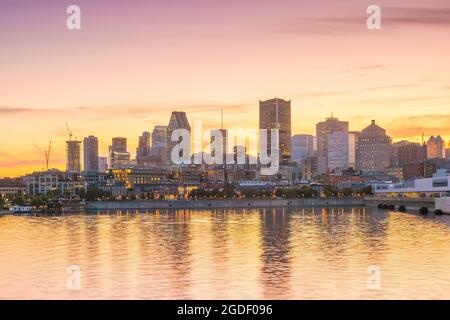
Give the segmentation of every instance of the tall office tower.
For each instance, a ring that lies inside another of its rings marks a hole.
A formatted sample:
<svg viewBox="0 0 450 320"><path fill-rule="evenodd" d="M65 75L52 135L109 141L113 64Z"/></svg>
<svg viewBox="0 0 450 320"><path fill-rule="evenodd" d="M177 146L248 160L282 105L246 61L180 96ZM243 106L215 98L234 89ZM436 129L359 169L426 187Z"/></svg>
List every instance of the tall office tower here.
<svg viewBox="0 0 450 320"><path fill-rule="evenodd" d="M446 158L450 158L450 142L449 140L448 148L445 149L446 154Z"/></svg>
<svg viewBox="0 0 450 320"><path fill-rule="evenodd" d="M291 155L291 161L296 162L298 167L302 166L303 161L310 157L314 156L314 136L306 134L298 134L291 137L291 149L292 147Z"/></svg>
<svg viewBox="0 0 450 320"><path fill-rule="evenodd" d="M351 168L355 168L355 134L343 131L328 133L326 138L328 143L327 152L327 172L340 172L347 169Z"/></svg>
<svg viewBox="0 0 450 320"><path fill-rule="evenodd" d="M112 143L110 147L109 148L109 161L108 161L110 170L111 169L116 169L130 162L130 155L127 151L127 139L123 137L114 137L116 138L112 138Z"/></svg>
<svg viewBox="0 0 450 320"><path fill-rule="evenodd" d="M161 147L165 148L167 145L168 130L168 126L163 126L159 125L154 127L151 137L152 143L152 148L158 147L161 148Z"/></svg>
<svg viewBox="0 0 450 320"><path fill-rule="evenodd" d="M103 173L107 171L108 167L108 157L102 156L101 155L98 159L98 165L99 169L98 171Z"/></svg>
<svg viewBox="0 0 450 320"><path fill-rule="evenodd" d="M328 167L328 145L329 147L328 139L328 135L333 133L340 132L344 132L348 133L349 129L349 123L346 121L340 121L340 119L332 117L326 119L326 121L320 122L316 125L317 149L317 174L326 174Z"/></svg>
<svg viewBox="0 0 450 320"><path fill-rule="evenodd" d="M98 145L98 138L94 136L90 136L83 139L83 170L86 171L91 172L95 172L99 171Z"/></svg>
<svg viewBox="0 0 450 320"><path fill-rule="evenodd" d="M70 141L66 141L66 170L69 172L80 172L81 170L81 158L80 160L81 154L80 150L81 148L81 141L71 140Z"/></svg>
<svg viewBox="0 0 450 320"><path fill-rule="evenodd" d="M112 144L110 147L110 152L127 152L127 138L121 137L114 137L116 138L112 138Z"/></svg>
<svg viewBox="0 0 450 320"><path fill-rule="evenodd" d="M155 126L152 132L151 139L152 137L151 151L151 155L153 160L158 163L167 163L167 153L168 131L168 126Z"/></svg>
<svg viewBox="0 0 450 320"><path fill-rule="evenodd" d="M390 159L392 139L386 134L386 131L375 123L373 119L370 125L361 131L358 142L358 159L359 163L358 168L364 172L379 172L384 170L390 166Z"/></svg>
<svg viewBox="0 0 450 320"><path fill-rule="evenodd" d="M275 98L265 101L259 101L259 129L279 129L279 145L278 147L280 155L279 163L284 164L291 162L291 101L287 101L282 99ZM268 134L267 154L270 154L271 146L271 135Z"/></svg>
<svg viewBox="0 0 450 320"><path fill-rule="evenodd" d="M150 148L151 135L149 132L145 131L139 138L138 146L136 150L136 160L138 165L144 164L148 162L149 160L150 155L151 147Z"/></svg>
<svg viewBox="0 0 450 320"><path fill-rule="evenodd" d="M427 158L429 159L444 158L446 157L445 144L444 140L438 135L437 137L431 136L427 142Z"/></svg>
<svg viewBox="0 0 450 320"><path fill-rule="evenodd" d="M185 129L191 132L191 128L190 126L185 112L173 111L168 125L167 136L167 155L168 163L172 165L171 154L172 150L176 145L182 141L181 137L176 141L171 141L172 134L175 130L180 129ZM191 154L190 150L191 142L190 138L188 143L189 147L189 150L180 151L179 156L182 157L190 158Z"/></svg>

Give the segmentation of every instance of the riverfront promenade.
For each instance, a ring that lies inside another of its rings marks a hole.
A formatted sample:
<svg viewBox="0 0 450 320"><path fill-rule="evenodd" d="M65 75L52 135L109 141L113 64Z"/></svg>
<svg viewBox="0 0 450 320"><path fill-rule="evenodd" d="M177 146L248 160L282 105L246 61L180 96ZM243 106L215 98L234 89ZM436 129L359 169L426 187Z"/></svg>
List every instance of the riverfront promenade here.
<svg viewBox="0 0 450 320"><path fill-rule="evenodd" d="M120 210L136 210L159 209L215 209L238 208L267 208L306 207L324 207L331 206L335 207L346 206L364 206L364 198L354 198L319 198L297 199L236 199L214 200L144 200L122 201L104 201L88 202L86 208L89 211Z"/></svg>

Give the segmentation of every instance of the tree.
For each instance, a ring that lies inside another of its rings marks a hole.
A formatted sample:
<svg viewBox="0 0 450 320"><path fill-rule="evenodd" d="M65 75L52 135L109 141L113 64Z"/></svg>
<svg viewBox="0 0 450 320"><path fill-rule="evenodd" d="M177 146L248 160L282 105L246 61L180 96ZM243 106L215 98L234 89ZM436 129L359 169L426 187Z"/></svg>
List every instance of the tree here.
<svg viewBox="0 0 450 320"><path fill-rule="evenodd" d="M21 206L25 204L25 200L22 198L24 197L18 196L16 197L12 200L13 205L17 205Z"/></svg>
<svg viewBox="0 0 450 320"><path fill-rule="evenodd" d="M5 201L6 202L4 198L2 197L0 197L0 209L3 209L5 205Z"/></svg>
<svg viewBox="0 0 450 320"><path fill-rule="evenodd" d="M31 199L31 205L35 207L41 207L47 204L44 200L43 197L39 196L36 196Z"/></svg>

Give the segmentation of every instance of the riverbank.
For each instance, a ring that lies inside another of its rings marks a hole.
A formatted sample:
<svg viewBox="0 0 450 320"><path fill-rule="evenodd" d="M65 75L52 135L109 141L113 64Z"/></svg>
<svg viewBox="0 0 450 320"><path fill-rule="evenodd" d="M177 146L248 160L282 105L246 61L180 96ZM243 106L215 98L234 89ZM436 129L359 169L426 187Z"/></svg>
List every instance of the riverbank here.
<svg viewBox="0 0 450 320"><path fill-rule="evenodd" d="M87 211L120 210L137 210L160 209L203 209L250 208L275 208L298 207L325 207L329 206L336 207L364 206L364 199L360 197L350 197L348 198L319 198L297 199L235 199L213 200L144 200L122 201L102 201L88 202L86 206Z"/></svg>

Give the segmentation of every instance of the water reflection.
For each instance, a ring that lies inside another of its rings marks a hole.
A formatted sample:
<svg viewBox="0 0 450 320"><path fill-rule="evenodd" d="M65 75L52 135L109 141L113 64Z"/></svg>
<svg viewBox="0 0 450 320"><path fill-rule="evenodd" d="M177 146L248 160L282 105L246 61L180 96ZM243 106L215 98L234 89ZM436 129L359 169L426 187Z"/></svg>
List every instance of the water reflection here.
<svg viewBox="0 0 450 320"><path fill-rule="evenodd" d="M388 212L364 208L301 208L297 209L260 209L191 211L187 210L142 212L138 213L125 212L55 217L0 216L0 298L36 298L93 299L97 298L178 299L241 299L394 298L449 298L450 266L450 217L425 217L406 213ZM368 277L367 268L371 265L380 266L382 273L382 290L368 290L366 283ZM81 290L69 290L66 285L67 269L72 264L81 268Z"/></svg>

